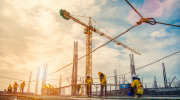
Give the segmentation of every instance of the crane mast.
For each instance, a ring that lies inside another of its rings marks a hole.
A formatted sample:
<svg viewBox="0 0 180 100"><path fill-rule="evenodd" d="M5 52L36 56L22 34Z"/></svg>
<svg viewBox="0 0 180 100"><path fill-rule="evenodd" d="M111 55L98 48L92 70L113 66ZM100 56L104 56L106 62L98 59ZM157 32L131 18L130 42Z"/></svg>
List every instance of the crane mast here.
<svg viewBox="0 0 180 100"><path fill-rule="evenodd" d="M91 25L92 27L91 22L91 17L89 17L89 28L88 26L85 30L86 38L86 56L87 54L86 59L86 72L85 76L89 76L92 77L92 53L89 52L92 52L92 34Z"/></svg>

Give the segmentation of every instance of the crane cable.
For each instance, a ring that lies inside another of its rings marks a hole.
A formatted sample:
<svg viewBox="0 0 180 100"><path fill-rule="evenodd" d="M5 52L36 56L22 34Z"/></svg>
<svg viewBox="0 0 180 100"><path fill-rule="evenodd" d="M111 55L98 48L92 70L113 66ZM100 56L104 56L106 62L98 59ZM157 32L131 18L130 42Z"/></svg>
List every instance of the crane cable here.
<svg viewBox="0 0 180 100"><path fill-rule="evenodd" d="M92 20L101 27L108 33L112 36L114 36L112 34L103 27L98 23L91 17ZM72 15L71 13L71 16L81 17L90 18L86 16L76 15Z"/></svg>
<svg viewBox="0 0 180 100"><path fill-rule="evenodd" d="M92 18L91 18L93 21L101 27L112 36L114 36L109 32L103 27L99 24Z"/></svg>
<svg viewBox="0 0 180 100"><path fill-rule="evenodd" d="M169 24L160 22L156 22L154 18L144 18L143 17L132 5L127 1L129 0L125 0L133 9L141 18L139 22L136 23L139 25L144 22L147 23L152 24L150 25L155 25L156 23L160 24L173 26L180 27L180 25ZM150 20L152 19L153 21Z"/></svg>

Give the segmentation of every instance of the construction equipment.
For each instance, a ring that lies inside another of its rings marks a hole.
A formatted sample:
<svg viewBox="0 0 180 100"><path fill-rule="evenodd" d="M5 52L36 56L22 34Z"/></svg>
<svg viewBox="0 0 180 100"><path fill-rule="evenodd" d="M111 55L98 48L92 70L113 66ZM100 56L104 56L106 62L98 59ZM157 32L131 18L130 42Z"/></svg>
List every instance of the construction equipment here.
<svg viewBox="0 0 180 100"><path fill-rule="evenodd" d="M170 88L171 86L171 85L174 80L177 76L174 76L174 77L169 85Z"/></svg>
<svg viewBox="0 0 180 100"><path fill-rule="evenodd" d="M61 17L67 20L71 19L70 18L76 22L84 26L85 27L86 27L85 31L86 37L86 56L87 54L86 59L86 74L84 75L92 77L92 52L91 54L92 50L92 31L99 34L101 36L107 37L106 38L111 40L117 44L118 45L120 45L130 50L135 53L139 54L139 55L141 54L137 52L123 44L124 43L119 42L116 40L112 38L104 33L101 32L97 29L93 27L92 28L91 21L91 17L89 17L89 24L87 25L75 18L70 15L70 13L65 10L62 10L62 8L59 12Z"/></svg>

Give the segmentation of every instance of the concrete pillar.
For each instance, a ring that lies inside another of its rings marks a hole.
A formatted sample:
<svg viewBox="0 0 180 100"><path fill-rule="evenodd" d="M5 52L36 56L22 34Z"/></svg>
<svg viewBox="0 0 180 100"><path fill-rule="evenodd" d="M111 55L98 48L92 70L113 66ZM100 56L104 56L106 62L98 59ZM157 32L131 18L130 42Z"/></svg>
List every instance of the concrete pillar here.
<svg viewBox="0 0 180 100"><path fill-rule="evenodd" d="M37 95L38 91L38 87L39 75L40 67L38 67L37 75L36 82L35 91L35 95Z"/></svg>
<svg viewBox="0 0 180 100"><path fill-rule="evenodd" d="M60 74L59 85L59 95L61 95L61 88L62 76Z"/></svg>
<svg viewBox="0 0 180 100"><path fill-rule="evenodd" d="M29 79L27 92L30 92L30 85L31 81L32 71L30 71L30 74Z"/></svg>

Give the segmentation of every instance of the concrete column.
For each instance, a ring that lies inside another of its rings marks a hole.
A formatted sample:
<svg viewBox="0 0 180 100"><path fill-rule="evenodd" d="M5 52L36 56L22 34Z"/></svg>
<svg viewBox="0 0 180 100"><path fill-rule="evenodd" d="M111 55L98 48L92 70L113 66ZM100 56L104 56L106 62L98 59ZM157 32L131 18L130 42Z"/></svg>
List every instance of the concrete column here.
<svg viewBox="0 0 180 100"><path fill-rule="evenodd" d="M59 85L59 95L61 95L61 88L62 76L60 74Z"/></svg>

